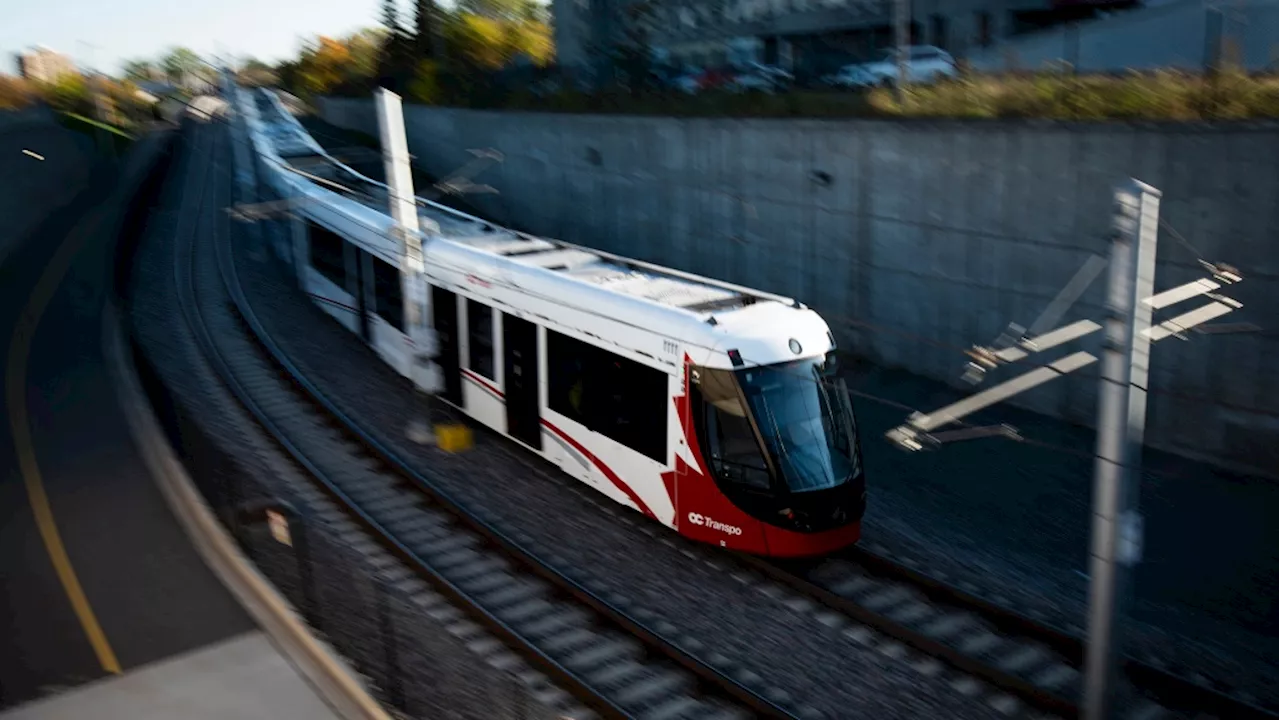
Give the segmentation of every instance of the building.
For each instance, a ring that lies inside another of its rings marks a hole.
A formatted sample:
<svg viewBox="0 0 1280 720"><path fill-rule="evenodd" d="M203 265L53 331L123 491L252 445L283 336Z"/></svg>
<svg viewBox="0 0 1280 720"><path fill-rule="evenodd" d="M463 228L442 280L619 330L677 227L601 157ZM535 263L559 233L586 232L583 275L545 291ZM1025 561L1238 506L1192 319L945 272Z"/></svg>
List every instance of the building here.
<svg viewBox="0 0 1280 720"><path fill-rule="evenodd" d="M1226 63L1237 65L1251 72L1276 72L1277 51L1276 25L1280 22L1280 7L1275 0L1229 0L1211 4L1200 0L1152 0L1132 11L1016 37L998 47L972 53L968 59L975 69L989 71L1037 68L1064 61L1083 73L1134 70L1174 69L1196 72Z"/></svg>
<svg viewBox="0 0 1280 720"><path fill-rule="evenodd" d="M641 17L647 22L649 44L658 56L679 63L703 67L752 61L780 65L803 75L826 73L846 63L874 58L893 45L895 0L553 0L558 57L563 66L587 66L600 48L619 42L630 18ZM913 43L937 45L959 58L994 46L1009 38L1073 20L1089 19L1103 11L1137 6L1137 0L901 0L910 17L910 35Z"/></svg>
<svg viewBox="0 0 1280 720"><path fill-rule="evenodd" d="M25 79L37 82L49 83L54 82L64 75L77 73L77 68L70 57L42 46L17 54L18 73Z"/></svg>

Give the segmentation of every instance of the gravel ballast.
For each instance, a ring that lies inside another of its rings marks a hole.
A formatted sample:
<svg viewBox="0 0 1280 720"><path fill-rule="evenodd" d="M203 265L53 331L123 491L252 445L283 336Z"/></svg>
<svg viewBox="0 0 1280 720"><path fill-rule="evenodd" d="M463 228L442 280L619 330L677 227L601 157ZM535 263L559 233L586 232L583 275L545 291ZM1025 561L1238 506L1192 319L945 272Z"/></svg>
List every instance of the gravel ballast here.
<svg viewBox="0 0 1280 720"><path fill-rule="evenodd" d="M475 448L456 456L409 443L402 432L422 410L409 384L272 269L240 253L241 281L260 320L293 362L335 402L447 492L529 548L549 564L614 603L686 649L727 669L735 678L766 694L809 706L804 714L814 717L1002 717L1019 709L1008 697L948 672L897 645L855 628L824 624L809 604L740 573L730 573L704 549L627 509L605 503L536 457L487 432L477 431ZM451 416L438 406L433 413L439 421Z"/></svg>

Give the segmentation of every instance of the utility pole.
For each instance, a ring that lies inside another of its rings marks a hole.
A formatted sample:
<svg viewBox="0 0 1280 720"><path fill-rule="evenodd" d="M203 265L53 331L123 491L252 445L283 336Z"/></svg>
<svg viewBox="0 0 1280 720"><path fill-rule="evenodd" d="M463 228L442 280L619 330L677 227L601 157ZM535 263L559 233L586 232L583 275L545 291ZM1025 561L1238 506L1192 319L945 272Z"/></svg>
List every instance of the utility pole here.
<svg viewBox="0 0 1280 720"><path fill-rule="evenodd" d="M910 0L895 0L895 36L897 68L897 79L895 85L896 97L900 106L905 100L905 85L909 82L908 47L910 43L909 34L909 25L911 12Z"/></svg>
<svg viewBox="0 0 1280 720"><path fill-rule="evenodd" d="M1116 691L1123 684L1119 671L1120 645L1118 630L1128 592L1128 575L1140 557L1142 524L1138 509L1141 457L1145 424L1152 304L1159 219L1160 191L1132 179L1115 190L1113 210L1113 235L1098 412L1090 571L1090 599L1083 713L1085 720L1103 720L1109 716Z"/></svg>
<svg viewBox="0 0 1280 720"><path fill-rule="evenodd" d="M430 317L430 301L424 280L424 257L419 232L419 225L400 96L384 88L378 88L375 97L391 213L401 249L401 287L405 330L413 347L410 379L417 388L427 394L433 394L440 389L440 372L433 360L437 349ZM413 420L405 432L410 439L421 444L431 443L434 439L428 408L425 419Z"/></svg>
<svg viewBox="0 0 1280 720"><path fill-rule="evenodd" d="M1243 281L1237 270L1227 264L1198 260L1209 276L1153 295L1161 192L1132 178L1115 189L1112 225L1113 238L1098 413L1090 568L1090 600L1082 709L1084 720L1105 720L1115 713L1122 697L1121 644L1118 637L1132 568L1141 559L1142 525L1138 502L1151 343L1172 337L1185 339L1188 331L1210 334L1236 332L1239 324L1204 325L1241 307L1241 303L1217 293L1220 288ZM937 432L970 414L1096 362L1097 358L1082 350L928 414L916 412L903 424L890 430L885 436L904 450L917 451L954 441L1001 435L1016 438L1016 430L1003 425ZM965 379L979 383L989 370L1056 347L1101 329L1096 322L1081 320L1044 333L1027 333L1014 324L993 347L974 346ZM1032 327L1050 326L1080 294L1097 273L1098 262L1090 260ZM1153 312L1203 295L1209 303L1153 325Z"/></svg>

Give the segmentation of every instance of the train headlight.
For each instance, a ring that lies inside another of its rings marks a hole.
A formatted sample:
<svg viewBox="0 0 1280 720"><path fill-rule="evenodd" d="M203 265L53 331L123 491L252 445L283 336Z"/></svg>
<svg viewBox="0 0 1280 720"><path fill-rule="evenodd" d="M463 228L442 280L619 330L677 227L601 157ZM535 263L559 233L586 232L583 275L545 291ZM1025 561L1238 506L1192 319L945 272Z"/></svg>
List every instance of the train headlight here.
<svg viewBox="0 0 1280 720"><path fill-rule="evenodd" d="M792 352L797 355L802 352L802 347L798 340L793 338L789 340L789 347Z"/></svg>

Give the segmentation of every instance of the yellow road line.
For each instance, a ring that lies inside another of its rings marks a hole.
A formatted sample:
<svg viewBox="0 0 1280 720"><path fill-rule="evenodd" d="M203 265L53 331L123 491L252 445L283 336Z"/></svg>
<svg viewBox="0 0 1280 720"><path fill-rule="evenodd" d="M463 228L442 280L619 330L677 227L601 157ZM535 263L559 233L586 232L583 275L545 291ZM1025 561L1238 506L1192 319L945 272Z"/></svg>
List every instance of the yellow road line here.
<svg viewBox="0 0 1280 720"><path fill-rule="evenodd" d="M121 667L82 589L63 544L41 478L32 441L26 403L26 370L31 341L44 311L75 256L93 229L99 225L103 209L99 208L75 227L50 260L33 289L27 304L16 324L9 348L6 380L7 402L13 439L31 507L43 541L53 566L103 670L113 674L120 674Z"/></svg>

